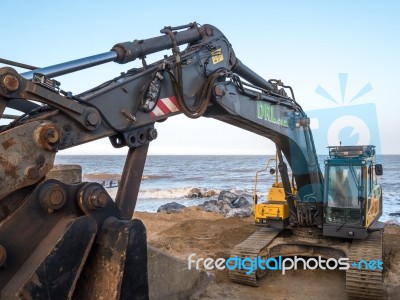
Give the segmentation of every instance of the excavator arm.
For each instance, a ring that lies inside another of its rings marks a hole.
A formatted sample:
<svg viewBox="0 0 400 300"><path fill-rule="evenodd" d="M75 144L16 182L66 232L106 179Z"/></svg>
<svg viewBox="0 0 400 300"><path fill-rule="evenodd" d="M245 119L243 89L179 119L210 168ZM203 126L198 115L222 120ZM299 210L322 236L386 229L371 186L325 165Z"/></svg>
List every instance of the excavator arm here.
<svg viewBox="0 0 400 300"><path fill-rule="evenodd" d="M210 117L269 138L277 145L278 154L285 157L291 168L299 191L296 206L291 191L287 167L282 158L279 168L291 212L293 224L321 225L323 184L308 119L301 107L295 100L291 89L278 80L265 80L241 62L236 56L227 38L215 26L191 24L177 27L165 27L158 37L117 44L108 52L54 66L36 69L20 74L10 67L0 68L0 117L5 117L4 111L7 107L22 111L22 115L0 129L0 286L2 298L42 297L51 299L57 295L63 298L79 297L120 299L133 297L146 299L148 295L146 268L146 238L144 225L139 220L131 220L138 194L149 143L158 136L154 124L181 113L191 118ZM129 148L117 196L114 202L101 185L94 183L67 184L53 179L45 179L52 166L57 151L93 141L108 136L113 146ZM63 91L56 77L108 62L127 63L141 58L143 67L131 69L117 77L78 95ZM173 54L149 65L146 61L146 55L171 48ZM291 98L284 90L291 90Z"/></svg>

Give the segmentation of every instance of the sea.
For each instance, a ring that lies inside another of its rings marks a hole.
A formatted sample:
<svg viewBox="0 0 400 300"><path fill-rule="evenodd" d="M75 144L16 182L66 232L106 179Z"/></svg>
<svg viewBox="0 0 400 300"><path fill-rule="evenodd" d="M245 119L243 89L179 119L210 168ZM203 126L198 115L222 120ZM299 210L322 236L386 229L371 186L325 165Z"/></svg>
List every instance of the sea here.
<svg viewBox="0 0 400 300"><path fill-rule="evenodd" d="M266 196L267 190L275 180L275 175L271 175L269 170L276 165L272 162L266 171L259 172L256 187L255 182L256 172L265 169L267 162L274 156L216 155L199 156L185 155L148 155L146 162L135 211L156 212L161 205L171 202L176 202L188 206L198 205L211 198L201 196L210 193L218 195L220 191L226 190L247 197L250 202L255 188L260 199ZM118 182L122 172L126 156L116 155L100 155L96 156L74 155L57 155L55 164L78 164L82 166L83 176L84 181L94 181L103 184L112 198L116 197ZM383 165L383 175L378 178L383 190L383 214L379 221L385 222L391 220L400 222L400 155L382 155L380 159ZM319 156L319 163L323 172L325 156Z"/></svg>

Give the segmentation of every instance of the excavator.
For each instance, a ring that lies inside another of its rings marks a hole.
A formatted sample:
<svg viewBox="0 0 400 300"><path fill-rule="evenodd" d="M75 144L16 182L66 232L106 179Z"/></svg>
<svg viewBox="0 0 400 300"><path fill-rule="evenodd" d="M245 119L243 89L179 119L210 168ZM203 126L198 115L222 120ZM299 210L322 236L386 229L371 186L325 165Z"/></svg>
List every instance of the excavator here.
<svg viewBox="0 0 400 300"><path fill-rule="evenodd" d="M10 66L0 67L0 119L12 121L0 127L0 299L148 299L147 257L146 229L141 221L132 218L137 199L149 145L157 136L156 124L181 113L192 119L202 117L213 118L268 138L275 143L281 181L273 186L269 203L255 203L256 232L234 248L231 254L246 257L261 255L267 257L299 255L307 256L346 257L351 261L382 259L382 226L377 220L382 212L382 192L375 176L382 174L382 166L375 163L374 146L335 146L329 149L330 156L325 163L325 177L321 173L308 117L294 97L293 89L277 79L265 80L248 67L236 56L231 44L221 31L212 25L192 23L175 27L167 26L160 30L161 35L152 38L118 43L107 52L43 68L2 60ZM58 151L106 137L115 148L128 147L128 152L116 198L112 199L101 184L94 182L68 183L48 177ZM56 77L111 62L125 64L139 59L143 67L131 68L110 80L79 94L63 90ZM346 286L349 297L383 297L381 270L351 268L346 271ZM233 281L256 286L263 272L247 275L236 270L229 273ZM145 56L170 49L171 53L159 61L148 63ZM337 187L339 172L348 189ZM26 68L26 72L18 72L11 66ZM6 109L20 112L10 116ZM292 183L289 178L288 164L292 173Z"/></svg>

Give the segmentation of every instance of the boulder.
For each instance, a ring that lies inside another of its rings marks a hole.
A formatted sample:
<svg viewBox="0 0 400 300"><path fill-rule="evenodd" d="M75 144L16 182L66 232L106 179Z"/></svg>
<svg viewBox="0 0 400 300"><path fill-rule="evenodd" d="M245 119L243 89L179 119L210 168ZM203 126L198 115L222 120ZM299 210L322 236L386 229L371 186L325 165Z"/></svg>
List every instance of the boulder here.
<svg viewBox="0 0 400 300"><path fill-rule="evenodd" d="M210 212L214 212L221 213L220 209L214 204L210 203L204 206L202 206L202 209L205 211Z"/></svg>
<svg viewBox="0 0 400 300"><path fill-rule="evenodd" d="M219 208L222 208L223 205L227 205L231 208L233 208L233 206L230 200L229 200L225 198L226 199L220 200L218 200L216 204Z"/></svg>
<svg viewBox="0 0 400 300"><path fill-rule="evenodd" d="M217 205L217 200L209 200L205 201L203 204L197 205L200 206L205 206L209 204L216 205Z"/></svg>
<svg viewBox="0 0 400 300"><path fill-rule="evenodd" d="M230 205L229 207L229 205L225 203L226 204L222 204L224 205L219 209L221 213L225 214L224 215L228 214L231 210L232 209Z"/></svg>
<svg viewBox="0 0 400 300"><path fill-rule="evenodd" d="M183 205L175 202L170 202L172 203L168 203L161 206L157 209L157 212L166 212L167 214L171 213L175 213L180 212L183 208L187 207Z"/></svg>
<svg viewBox="0 0 400 300"><path fill-rule="evenodd" d="M205 190L207 191L203 191L203 197L212 197L218 194L218 191L212 190Z"/></svg>
<svg viewBox="0 0 400 300"><path fill-rule="evenodd" d="M199 188L192 188L189 192L187 196L189 198L202 198L203 196L203 191Z"/></svg>
<svg viewBox="0 0 400 300"><path fill-rule="evenodd" d="M221 207L221 205L218 205L217 200L208 200L210 201L206 201L202 204L199 204L198 207L199 207L203 210L209 212L216 212L221 213L220 209Z"/></svg>
<svg viewBox="0 0 400 300"><path fill-rule="evenodd" d="M246 207L248 208L234 208L229 211L225 216L226 218L237 217L241 218L250 217L251 215L251 207Z"/></svg>
<svg viewBox="0 0 400 300"><path fill-rule="evenodd" d="M222 191L221 191L218 197L218 200L222 200L227 199L232 203L234 201L239 198L238 195L235 194L229 191L224 191L226 190Z"/></svg>
<svg viewBox="0 0 400 300"><path fill-rule="evenodd" d="M234 208L236 208L247 207L251 205L251 204L246 198L242 196L241 198L240 196L240 198L236 200L232 203Z"/></svg>
<svg viewBox="0 0 400 300"><path fill-rule="evenodd" d="M191 188L186 196L186 197L191 198L209 198L214 196L218 194L218 192L214 190L209 190L198 188Z"/></svg>

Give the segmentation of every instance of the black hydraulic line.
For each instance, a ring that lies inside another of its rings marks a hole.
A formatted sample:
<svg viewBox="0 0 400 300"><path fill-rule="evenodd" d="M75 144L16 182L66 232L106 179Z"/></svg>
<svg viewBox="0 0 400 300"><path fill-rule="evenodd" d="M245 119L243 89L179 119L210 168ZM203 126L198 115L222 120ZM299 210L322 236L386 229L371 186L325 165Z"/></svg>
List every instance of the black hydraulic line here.
<svg viewBox="0 0 400 300"><path fill-rule="evenodd" d="M201 89L201 94L197 97L200 104L193 108L189 108L186 104L181 90L180 90L178 82L172 72L168 70L165 70L167 74L169 74L174 92L177 99L179 108L182 113L189 118L195 119L200 117L204 115L207 110L212 94L212 89L215 83L216 79L223 75L219 73L215 73L209 77L204 85Z"/></svg>
<svg viewBox="0 0 400 300"><path fill-rule="evenodd" d="M236 59L236 64L233 66L232 71L234 72L251 83L259 87L263 88L267 90L271 90L271 91L275 90L274 86L266 80L264 79L252 70L249 68L238 59Z"/></svg>
<svg viewBox="0 0 400 300"><path fill-rule="evenodd" d="M26 69L31 70L38 69L38 67L33 66L17 62L0 58L0 63L3 63L9 65Z"/></svg>
<svg viewBox="0 0 400 300"><path fill-rule="evenodd" d="M293 217L297 218L297 209L294 203L294 197L291 189L287 166L283 159L282 153L281 150L278 145L276 145L279 164L278 162L278 169L280 173L284 190L285 194L285 197L288 203L290 211Z"/></svg>
<svg viewBox="0 0 400 300"><path fill-rule="evenodd" d="M291 86L286 85L285 86L281 80L273 79L269 79L268 82L270 83L274 83L284 88L286 88L290 90L292 97L293 100L295 100L294 92Z"/></svg>

